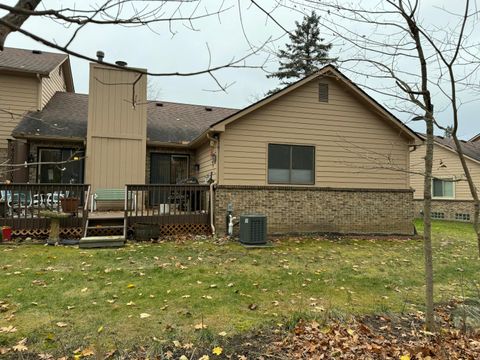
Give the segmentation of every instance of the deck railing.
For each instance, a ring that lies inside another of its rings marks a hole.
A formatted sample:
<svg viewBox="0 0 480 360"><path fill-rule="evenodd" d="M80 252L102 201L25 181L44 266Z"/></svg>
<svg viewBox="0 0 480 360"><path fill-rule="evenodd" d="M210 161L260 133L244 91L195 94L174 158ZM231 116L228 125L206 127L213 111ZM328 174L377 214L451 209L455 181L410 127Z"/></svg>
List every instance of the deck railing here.
<svg viewBox="0 0 480 360"><path fill-rule="evenodd" d="M86 194L90 185L80 184L0 184L0 221L1 225L7 225L16 228L43 228L48 226L48 219L45 215L45 210L59 211L71 213L71 217L64 219L64 223L71 223L76 226L81 225L86 216L85 203L87 199Z"/></svg>
<svg viewBox="0 0 480 360"><path fill-rule="evenodd" d="M129 223L140 222L146 222L162 224L169 224L173 223L182 224L199 224L208 223L208 216L210 211L209 196L209 185L177 185L147 184L145 185L126 185L127 199L134 199L136 200L128 203L125 210L125 217L129 219Z"/></svg>

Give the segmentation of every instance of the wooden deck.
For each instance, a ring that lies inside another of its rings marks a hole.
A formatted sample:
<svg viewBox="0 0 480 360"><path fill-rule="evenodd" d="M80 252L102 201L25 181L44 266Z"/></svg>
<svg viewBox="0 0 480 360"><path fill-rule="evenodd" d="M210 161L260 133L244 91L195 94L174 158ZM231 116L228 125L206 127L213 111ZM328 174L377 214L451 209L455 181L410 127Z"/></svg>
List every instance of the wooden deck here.
<svg viewBox="0 0 480 360"><path fill-rule="evenodd" d="M63 199L75 197L76 202L70 216L61 220L61 236L67 238L74 238L83 236L90 220L90 225L95 224L95 231L108 228L114 222L125 222L124 230L131 236L135 237L135 228L147 225L158 227L161 235L175 235L180 233L203 234L210 232L210 202L208 185L126 185L126 192L129 199L134 199L138 201L125 203L127 209L110 211L101 210L92 212L89 208L90 190L89 184L0 184L0 225L12 227L13 235L23 237L48 237L50 224L50 220L42 215L44 209L64 212L67 207Z"/></svg>

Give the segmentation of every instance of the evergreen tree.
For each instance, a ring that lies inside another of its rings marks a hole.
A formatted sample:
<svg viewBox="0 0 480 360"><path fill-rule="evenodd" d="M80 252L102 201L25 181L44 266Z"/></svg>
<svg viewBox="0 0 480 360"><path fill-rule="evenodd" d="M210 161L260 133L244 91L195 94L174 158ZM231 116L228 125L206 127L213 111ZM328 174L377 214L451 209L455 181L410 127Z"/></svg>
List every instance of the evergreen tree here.
<svg viewBox="0 0 480 360"><path fill-rule="evenodd" d="M289 35L290 43L286 43L286 50L280 50L277 54L279 61L279 70L266 76L269 78L277 78L281 80L281 84L285 86L295 81L310 75L316 71L321 67L336 60L331 58L327 55L333 44L323 44L324 39L320 37L320 33L319 22L320 18L314 11L310 15L306 15L301 23L295 21L296 27L294 32ZM268 92L270 94L279 90L280 88Z"/></svg>
<svg viewBox="0 0 480 360"><path fill-rule="evenodd" d="M444 131L444 137L447 138L452 138L453 126L450 125L446 127Z"/></svg>

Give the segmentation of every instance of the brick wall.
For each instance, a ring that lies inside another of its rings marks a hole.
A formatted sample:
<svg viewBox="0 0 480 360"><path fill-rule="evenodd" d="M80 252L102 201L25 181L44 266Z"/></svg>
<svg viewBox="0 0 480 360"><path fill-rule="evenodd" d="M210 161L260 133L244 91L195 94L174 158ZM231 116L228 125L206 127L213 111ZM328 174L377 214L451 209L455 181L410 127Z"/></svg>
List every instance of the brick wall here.
<svg viewBox="0 0 480 360"><path fill-rule="evenodd" d="M344 189L294 187L250 186L226 186L219 185L216 190L215 199L215 222L218 234L225 234L225 218L228 203L233 203L234 216L250 213L259 213L267 215L269 233L306 232L375 234L395 234L412 235L414 231L412 222L414 217L413 191L409 190Z"/></svg>
<svg viewBox="0 0 480 360"><path fill-rule="evenodd" d="M451 220L464 221L473 221L474 209L474 202L466 200L432 200L432 218L437 219ZM415 218L422 218L423 206L423 200L414 200L415 214Z"/></svg>

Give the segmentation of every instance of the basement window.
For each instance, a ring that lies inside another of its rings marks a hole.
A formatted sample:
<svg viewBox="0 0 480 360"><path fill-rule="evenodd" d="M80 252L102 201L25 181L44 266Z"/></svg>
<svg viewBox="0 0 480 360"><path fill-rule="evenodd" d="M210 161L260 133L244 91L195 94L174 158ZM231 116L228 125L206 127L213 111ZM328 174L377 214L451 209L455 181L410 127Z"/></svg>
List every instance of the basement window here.
<svg viewBox="0 0 480 360"><path fill-rule="evenodd" d="M329 88L327 83L319 83L319 102L321 102L328 103L329 99Z"/></svg>
<svg viewBox="0 0 480 360"><path fill-rule="evenodd" d="M273 184L285 184L310 185L314 184L315 154L314 156L315 146L288 145L278 144L268 144L268 183Z"/></svg>
<svg viewBox="0 0 480 360"><path fill-rule="evenodd" d="M455 216L455 220L464 221L470 221L470 214L466 213L456 213Z"/></svg>
<svg viewBox="0 0 480 360"><path fill-rule="evenodd" d="M445 219L445 214L442 212L431 212L431 218L434 219Z"/></svg>
<svg viewBox="0 0 480 360"><path fill-rule="evenodd" d="M455 190L455 184L453 180L451 179L433 179L432 182L432 194L433 198L437 198L452 199L454 198Z"/></svg>

